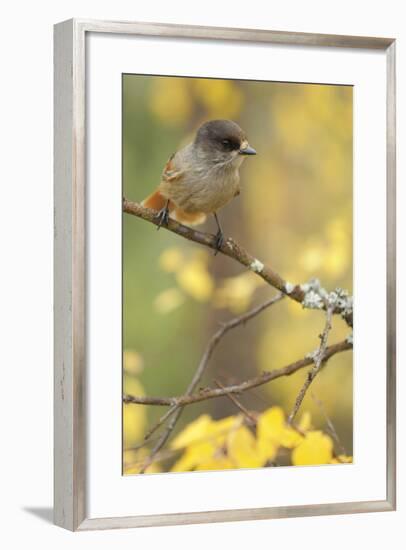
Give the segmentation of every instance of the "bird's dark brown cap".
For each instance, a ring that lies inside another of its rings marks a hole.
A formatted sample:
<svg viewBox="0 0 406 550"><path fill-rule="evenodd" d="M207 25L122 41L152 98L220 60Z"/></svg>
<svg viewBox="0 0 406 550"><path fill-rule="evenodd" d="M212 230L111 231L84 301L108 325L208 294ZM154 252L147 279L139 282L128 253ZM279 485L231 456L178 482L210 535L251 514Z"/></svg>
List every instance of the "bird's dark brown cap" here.
<svg viewBox="0 0 406 550"><path fill-rule="evenodd" d="M232 138L237 139L241 141L245 139L245 135L243 131L238 124L230 120L222 120L213 120L206 122L200 126L197 132L196 137L197 140L204 138L215 139L219 139Z"/></svg>
<svg viewBox="0 0 406 550"><path fill-rule="evenodd" d="M230 120L223 120L219 119L206 122L198 129L194 143L198 146L207 147L211 147L224 144L229 146L230 150L234 150L240 149L241 145L247 142L245 134L238 124Z"/></svg>

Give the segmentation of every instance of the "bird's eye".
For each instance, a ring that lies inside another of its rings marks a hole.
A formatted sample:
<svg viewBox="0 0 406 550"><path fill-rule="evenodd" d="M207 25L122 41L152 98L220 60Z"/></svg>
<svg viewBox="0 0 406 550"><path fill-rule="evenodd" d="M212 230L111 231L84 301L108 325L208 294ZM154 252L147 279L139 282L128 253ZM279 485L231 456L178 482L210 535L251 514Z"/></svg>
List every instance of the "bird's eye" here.
<svg viewBox="0 0 406 550"><path fill-rule="evenodd" d="M225 139L221 141L223 142L222 143L225 148L230 149L232 148L232 144L230 140L229 139Z"/></svg>

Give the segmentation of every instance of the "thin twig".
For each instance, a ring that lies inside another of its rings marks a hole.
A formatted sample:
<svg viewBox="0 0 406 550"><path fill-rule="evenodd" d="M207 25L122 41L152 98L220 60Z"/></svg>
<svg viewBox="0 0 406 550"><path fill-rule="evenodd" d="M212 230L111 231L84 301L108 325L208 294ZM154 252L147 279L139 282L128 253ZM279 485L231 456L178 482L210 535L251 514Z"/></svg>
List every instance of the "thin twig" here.
<svg viewBox="0 0 406 550"><path fill-rule="evenodd" d="M187 398L192 395L203 376L214 350L225 334L234 328L243 325L269 307L282 300L284 296L281 292L277 295L242 315L232 319L222 325L212 337L207 346L193 377L183 397ZM163 422L162 418L168 419L171 416L169 423L152 449L150 455L140 473L143 473L148 466L153 462L154 457L159 450L163 447L170 436L182 412L184 404L178 401L165 404L172 406L158 422L160 426ZM149 431L150 435L155 432L155 427Z"/></svg>
<svg viewBox="0 0 406 550"><path fill-rule="evenodd" d="M264 385L278 378L291 375L301 369L314 363L314 359L308 356L303 358L282 368L264 372L260 375L237 384L226 386L222 388L214 388L208 387L194 394L187 395L183 395L176 397L147 397L127 395L123 397L124 402L145 405L151 405L181 407L195 403L232 394L240 394L251 389ZM322 364L336 354L352 349L353 345L346 340L343 340L326 348L322 361Z"/></svg>
<svg viewBox="0 0 406 550"><path fill-rule="evenodd" d="M222 327L214 336L211 342L210 341L200 364L199 367L206 368L201 365L207 363L215 346L224 334L232 328L241 324L245 324L249 320L260 313L265 309L269 307L283 298L283 295L279 294L268 301L254 308L245 314L230 321L224 325ZM175 398L170 402L166 401L160 404L171 406L152 428L147 432L144 438L144 446L151 438L151 437L166 420L176 412L179 404ZM194 388L202 377L203 371L200 376L199 368L196 373L198 380L193 379L189 387L194 383ZM132 396L124 396L124 402L127 403L135 402ZM149 403L149 398L143 397L144 403L138 402L138 404L151 404L155 405L159 403ZM208 354L209 348L213 343L213 347L209 356Z"/></svg>
<svg viewBox="0 0 406 550"><path fill-rule="evenodd" d="M230 393L226 395L243 414L250 424L255 425L256 425L257 421L256 417L247 409L240 402L233 394ZM215 380L215 384L221 389L225 389L224 385L223 385L217 380Z"/></svg>
<svg viewBox="0 0 406 550"><path fill-rule="evenodd" d="M326 355L328 336L332 326L332 322L333 306L328 305L326 312L326 320L324 329L321 338L320 346L316 354L313 367L309 371L305 381L296 399L293 409L288 418L288 423L291 425L301 405L309 387L319 372L323 364L326 359Z"/></svg>
<svg viewBox="0 0 406 550"><path fill-rule="evenodd" d="M339 449L340 454L347 455L346 450L342 444L332 421L325 410L324 403L315 396L313 392L311 392L311 396L313 400L322 412L324 418L327 425L328 430L335 441Z"/></svg>
<svg viewBox="0 0 406 550"><path fill-rule="evenodd" d="M156 423L151 429L147 431L144 437L144 441L143 445L144 445L151 440L151 437L170 417L175 412L177 408L176 404L173 404L159 419Z"/></svg>
<svg viewBox="0 0 406 550"><path fill-rule="evenodd" d="M288 282L270 267L265 265L249 253L231 238L227 238L219 249L221 253L235 260L255 273L273 287L297 302L303 303L306 294L302 286L298 284L294 285ZM213 249L218 250L217 240L215 235L201 232L181 224L169 217L168 225L162 227L182 237ZM143 207L138 203L123 199L123 211L156 225L160 223L155 210ZM352 326L352 311L347 311L337 304L334 309L333 313L341 314L349 326Z"/></svg>

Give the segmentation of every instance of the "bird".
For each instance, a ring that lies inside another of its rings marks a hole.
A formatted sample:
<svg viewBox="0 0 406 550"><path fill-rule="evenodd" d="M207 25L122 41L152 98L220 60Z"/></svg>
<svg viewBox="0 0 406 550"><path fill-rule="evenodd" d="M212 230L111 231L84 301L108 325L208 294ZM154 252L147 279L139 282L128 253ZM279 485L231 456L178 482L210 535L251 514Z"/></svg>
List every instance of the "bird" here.
<svg viewBox="0 0 406 550"><path fill-rule="evenodd" d="M172 154L164 167L159 185L155 191L141 202L143 206L157 211L158 229L162 226L167 226L170 218L190 226L198 225L204 222L209 214L214 216L217 227L215 238L215 255L224 244L224 234L218 218L217 212L240 193L240 180L239 169L245 157L256 154L256 150L250 146L245 133L236 122L229 120L209 120L199 127L192 142Z"/></svg>

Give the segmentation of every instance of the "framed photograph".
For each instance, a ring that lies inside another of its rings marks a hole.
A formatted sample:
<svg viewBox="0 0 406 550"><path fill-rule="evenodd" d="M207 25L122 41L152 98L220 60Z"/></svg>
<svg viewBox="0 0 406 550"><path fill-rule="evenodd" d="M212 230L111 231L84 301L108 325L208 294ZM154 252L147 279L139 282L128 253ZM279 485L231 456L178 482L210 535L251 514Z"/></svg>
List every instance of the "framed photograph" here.
<svg viewBox="0 0 406 550"><path fill-rule="evenodd" d="M395 39L144 23L71 20L55 25L55 524L71 530L103 529L395 510Z"/></svg>

